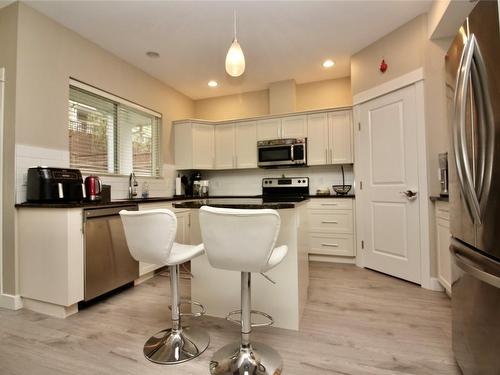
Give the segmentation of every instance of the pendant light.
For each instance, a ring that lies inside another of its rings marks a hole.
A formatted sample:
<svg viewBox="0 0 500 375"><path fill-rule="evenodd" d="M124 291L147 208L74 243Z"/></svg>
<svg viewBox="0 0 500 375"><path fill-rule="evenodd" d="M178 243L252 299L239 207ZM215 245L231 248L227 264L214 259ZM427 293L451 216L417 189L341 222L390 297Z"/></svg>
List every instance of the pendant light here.
<svg viewBox="0 0 500 375"><path fill-rule="evenodd" d="M235 77L241 76L245 70L245 60L243 52L237 40L236 33L236 11L234 11L234 38L232 43L227 53L225 63L225 67L226 71L230 76Z"/></svg>

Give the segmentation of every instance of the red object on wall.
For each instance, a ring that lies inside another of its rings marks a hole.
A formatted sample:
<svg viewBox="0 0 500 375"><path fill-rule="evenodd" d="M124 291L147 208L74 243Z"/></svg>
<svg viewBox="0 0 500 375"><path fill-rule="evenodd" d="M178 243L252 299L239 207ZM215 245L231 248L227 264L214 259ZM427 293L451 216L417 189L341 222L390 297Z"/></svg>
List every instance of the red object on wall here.
<svg viewBox="0 0 500 375"><path fill-rule="evenodd" d="M384 59L383 58L380 64L380 68L379 68L382 73L385 73L388 67L388 66Z"/></svg>

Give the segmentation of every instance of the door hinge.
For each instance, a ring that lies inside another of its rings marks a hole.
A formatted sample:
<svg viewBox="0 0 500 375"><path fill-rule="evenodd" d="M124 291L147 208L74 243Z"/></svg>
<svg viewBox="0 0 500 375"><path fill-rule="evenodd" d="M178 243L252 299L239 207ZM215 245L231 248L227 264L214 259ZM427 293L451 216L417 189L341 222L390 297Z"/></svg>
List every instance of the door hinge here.
<svg viewBox="0 0 500 375"><path fill-rule="evenodd" d="M362 240L361 243L361 248L364 249L364 240Z"/></svg>

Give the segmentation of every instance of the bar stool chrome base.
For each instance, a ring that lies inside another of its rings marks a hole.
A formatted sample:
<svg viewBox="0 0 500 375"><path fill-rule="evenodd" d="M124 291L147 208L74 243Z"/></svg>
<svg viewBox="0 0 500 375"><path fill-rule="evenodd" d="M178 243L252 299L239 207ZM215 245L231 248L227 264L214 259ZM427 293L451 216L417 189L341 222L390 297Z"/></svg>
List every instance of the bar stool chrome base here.
<svg viewBox="0 0 500 375"><path fill-rule="evenodd" d="M198 356L206 350L210 341L208 333L204 330L200 328L187 326L179 330L167 329L159 332L148 339L144 346L143 351L146 358L152 362L166 365L182 363Z"/></svg>
<svg viewBox="0 0 500 375"><path fill-rule="evenodd" d="M272 348L262 343L254 342L247 348L243 347L238 343L233 343L225 346L218 350L213 356L209 365L211 375L276 375L281 374L283 365L282 359L278 352Z"/></svg>

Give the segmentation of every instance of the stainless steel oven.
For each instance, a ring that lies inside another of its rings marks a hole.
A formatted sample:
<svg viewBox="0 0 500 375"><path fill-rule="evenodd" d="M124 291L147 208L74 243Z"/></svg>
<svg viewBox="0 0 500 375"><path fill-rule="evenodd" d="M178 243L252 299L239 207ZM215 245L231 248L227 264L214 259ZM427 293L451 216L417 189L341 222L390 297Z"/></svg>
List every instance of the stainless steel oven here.
<svg viewBox="0 0 500 375"><path fill-rule="evenodd" d="M258 166L263 168L284 167L294 167L307 165L307 142L306 138L291 138L287 139L280 139L259 141L257 145L258 151Z"/></svg>

